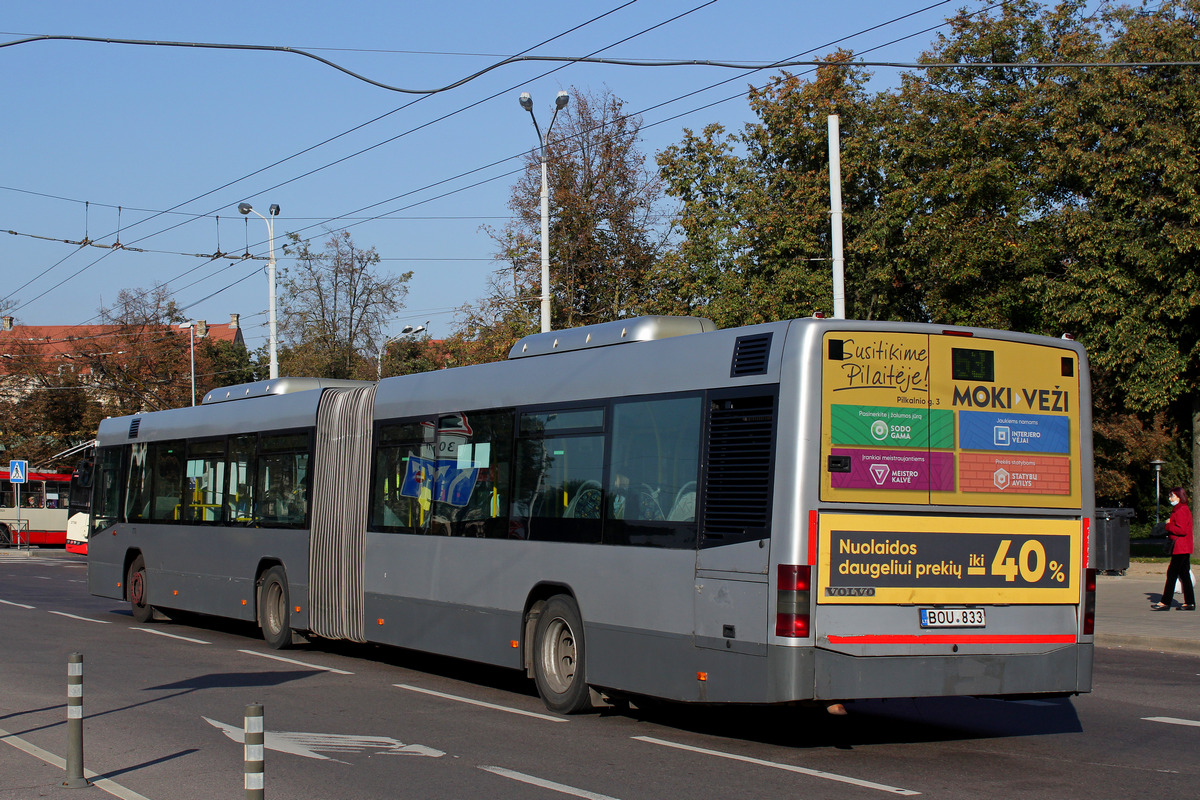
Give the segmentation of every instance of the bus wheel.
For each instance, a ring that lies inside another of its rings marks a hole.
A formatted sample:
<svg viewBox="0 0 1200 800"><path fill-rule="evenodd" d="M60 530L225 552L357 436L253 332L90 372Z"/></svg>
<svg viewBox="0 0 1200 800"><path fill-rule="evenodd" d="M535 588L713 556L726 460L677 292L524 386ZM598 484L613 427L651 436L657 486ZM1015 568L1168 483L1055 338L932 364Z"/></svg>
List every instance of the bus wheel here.
<svg viewBox="0 0 1200 800"><path fill-rule="evenodd" d="M282 567L276 566L269 569L263 576L259 598L259 617L264 640L273 649L282 649L289 646L293 640L290 622L289 596L285 572Z"/></svg>
<svg viewBox="0 0 1200 800"><path fill-rule="evenodd" d="M550 710L564 714L578 713L591 707L590 691L585 678L585 650L583 624L576 604L573 599L563 595L556 595L547 601L538 620L534 635L534 676L538 691L544 703Z"/></svg>
<svg viewBox="0 0 1200 800"><path fill-rule="evenodd" d="M144 558L139 554L130 565L126 580L126 586L127 596L130 602L133 619L139 623L146 623L153 619L154 609L148 602L147 579Z"/></svg>

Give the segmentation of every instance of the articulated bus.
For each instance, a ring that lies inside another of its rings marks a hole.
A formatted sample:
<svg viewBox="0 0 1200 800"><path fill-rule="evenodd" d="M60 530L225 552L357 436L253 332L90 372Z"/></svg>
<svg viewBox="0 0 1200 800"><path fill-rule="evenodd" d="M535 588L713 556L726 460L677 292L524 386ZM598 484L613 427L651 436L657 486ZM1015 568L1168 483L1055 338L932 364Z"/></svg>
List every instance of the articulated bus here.
<svg viewBox="0 0 1200 800"><path fill-rule="evenodd" d="M830 704L861 698L936 696L1066 696L1091 689L1095 586L1087 549L1093 501L1089 372L1084 348L1072 340L922 324L802 319L724 330L698 318L646 317L526 337L506 361L355 384L288 378L211 391L200 406L104 420L99 429L89 560L90 592L130 603L136 620L172 608L256 622L273 648L314 637L386 644L525 671L553 712L579 712L601 695L707 703Z"/></svg>
<svg viewBox="0 0 1200 800"><path fill-rule="evenodd" d="M64 546L68 515L68 499L71 477L69 473L46 471L29 472L24 483L13 484L9 480L7 464L0 471L0 547L23 545Z"/></svg>

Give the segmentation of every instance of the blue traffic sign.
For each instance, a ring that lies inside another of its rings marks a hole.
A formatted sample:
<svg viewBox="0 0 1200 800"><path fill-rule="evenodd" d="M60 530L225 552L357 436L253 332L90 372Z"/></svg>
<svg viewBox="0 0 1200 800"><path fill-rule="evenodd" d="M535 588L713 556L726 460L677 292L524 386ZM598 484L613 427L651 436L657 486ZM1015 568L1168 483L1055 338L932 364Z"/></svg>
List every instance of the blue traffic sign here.
<svg viewBox="0 0 1200 800"><path fill-rule="evenodd" d="M9 482L15 484L22 484L27 481L28 469L28 462L25 460L10 460L9 467Z"/></svg>

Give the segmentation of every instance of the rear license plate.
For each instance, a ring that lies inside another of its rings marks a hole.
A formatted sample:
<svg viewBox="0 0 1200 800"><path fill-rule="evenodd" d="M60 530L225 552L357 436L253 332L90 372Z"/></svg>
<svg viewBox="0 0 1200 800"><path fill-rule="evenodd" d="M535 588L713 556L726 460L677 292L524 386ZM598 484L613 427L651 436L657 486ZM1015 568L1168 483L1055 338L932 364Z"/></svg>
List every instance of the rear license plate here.
<svg viewBox="0 0 1200 800"><path fill-rule="evenodd" d="M957 628L961 627L982 628L986 625L984 609L975 608L920 608L920 624L922 628Z"/></svg>

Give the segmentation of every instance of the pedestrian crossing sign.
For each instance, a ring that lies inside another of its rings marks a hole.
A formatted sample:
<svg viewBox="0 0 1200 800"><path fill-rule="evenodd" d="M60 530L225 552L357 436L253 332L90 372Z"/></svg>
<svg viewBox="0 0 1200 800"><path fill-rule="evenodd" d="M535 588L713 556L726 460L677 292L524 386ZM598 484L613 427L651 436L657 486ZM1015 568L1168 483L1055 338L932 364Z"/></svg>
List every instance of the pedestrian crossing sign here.
<svg viewBox="0 0 1200 800"><path fill-rule="evenodd" d="M15 484L22 484L27 481L28 467L28 462L25 460L10 460L9 469L9 482Z"/></svg>

